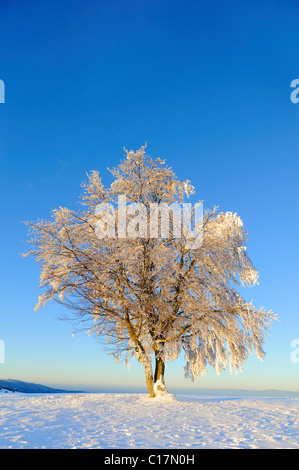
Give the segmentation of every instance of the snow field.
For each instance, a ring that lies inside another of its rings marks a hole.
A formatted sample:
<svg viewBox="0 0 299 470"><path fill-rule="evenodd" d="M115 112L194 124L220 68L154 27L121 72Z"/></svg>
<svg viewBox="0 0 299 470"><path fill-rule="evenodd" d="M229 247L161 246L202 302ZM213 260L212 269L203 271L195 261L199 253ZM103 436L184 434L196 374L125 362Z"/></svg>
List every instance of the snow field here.
<svg viewBox="0 0 299 470"><path fill-rule="evenodd" d="M0 399L0 448L34 448L38 449L85 448L127 449L132 448L166 449L211 448L263 448L299 448L299 399L283 398L238 397L234 398L209 397L182 395L151 399L144 394L91 393L93 394L63 394L47 395L1 394Z"/></svg>

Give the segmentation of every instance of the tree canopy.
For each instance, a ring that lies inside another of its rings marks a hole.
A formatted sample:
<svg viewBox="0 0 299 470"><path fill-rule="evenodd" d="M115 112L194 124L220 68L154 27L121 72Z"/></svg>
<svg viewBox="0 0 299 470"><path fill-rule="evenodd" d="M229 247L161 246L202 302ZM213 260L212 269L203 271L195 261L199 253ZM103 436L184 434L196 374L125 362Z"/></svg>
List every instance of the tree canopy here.
<svg viewBox="0 0 299 470"><path fill-rule="evenodd" d="M90 171L80 201L82 205L78 211L62 207L53 211L51 220L27 222L30 227L30 249L25 255L32 255L41 266L40 284L43 291L38 300L36 310L52 299L68 307L75 318L88 323L90 333L107 338L116 358L127 361L134 357L144 366L147 386L151 397L167 392L164 379L165 361L177 359L183 352L186 360L185 376L194 381L211 366L219 373L228 366L232 372L240 370L251 352L262 360L264 356L263 344L266 332L276 315L257 308L240 296L241 285L253 286L258 283L258 274L246 251L247 233L239 216L231 212L220 212L216 209L204 211L201 226L202 243L198 246L189 246L186 231L179 237L174 234L174 211L169 221L169 231L167 236L153 236L149 229L151 208L174 204L181 205L195 191L189 181L180 181L161 158L153 159L145 153L145 146L135 152L125 150L125 157L116 168L109 170L115 180L106 189L97 171ZM117 203L119 196L124 196L129 204L125 209L125 221ZM140 232L140 205L145 210L146 224ZM163 222L161 212L156 221ZM151 366L155 358L155 369Z"/></svg>

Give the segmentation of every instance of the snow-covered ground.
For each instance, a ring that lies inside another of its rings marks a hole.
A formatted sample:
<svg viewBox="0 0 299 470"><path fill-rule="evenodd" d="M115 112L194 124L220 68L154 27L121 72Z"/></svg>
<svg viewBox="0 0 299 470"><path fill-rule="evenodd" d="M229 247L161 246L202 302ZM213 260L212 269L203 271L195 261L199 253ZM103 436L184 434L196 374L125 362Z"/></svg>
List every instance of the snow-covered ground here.
<svg viewBox="0 0 299 470"><path fill-rule="evenodd" d="M299 448L299 399L292 398L210 397L179 395L173 398L150 399L144 394L115 394L111 393L34 395L16 394L0 394L0 448L101 448L110 449L147 448L151 449L232 448Z"/></svg>

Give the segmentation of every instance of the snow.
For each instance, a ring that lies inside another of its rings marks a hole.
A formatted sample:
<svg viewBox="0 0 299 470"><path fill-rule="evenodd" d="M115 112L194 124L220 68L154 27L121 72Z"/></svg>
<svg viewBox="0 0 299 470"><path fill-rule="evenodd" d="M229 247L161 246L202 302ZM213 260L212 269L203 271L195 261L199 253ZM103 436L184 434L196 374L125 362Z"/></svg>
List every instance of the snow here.
<svg viewBox="0 0 299 470"><path fill-rule="evenodd" d="M145 394L92 393L88 394L34 394L4 394L0 394L0 448L57 448L91 448L120 449L147 448L151 449L232 448L299 448L299 399L293 398L253 397L221 397L186 395L167 395L151 399Z"/></svg>

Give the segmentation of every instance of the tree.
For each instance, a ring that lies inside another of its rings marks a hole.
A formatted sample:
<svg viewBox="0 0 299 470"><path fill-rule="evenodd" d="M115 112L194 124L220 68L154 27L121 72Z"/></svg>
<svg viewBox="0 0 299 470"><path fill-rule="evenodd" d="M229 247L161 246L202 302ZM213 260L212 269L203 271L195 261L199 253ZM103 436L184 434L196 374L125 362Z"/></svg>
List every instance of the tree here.
<svg viewBox="0 0 299 470"><path fill-rule="evenodd" d="M194 190L189 181L180 181L162 159L151 159L143 147L135 152L125 150L126 157L116 168L109 170L115 179L109 187L105 189L98 172L92 171L88 176L88 182L83 184L84 191L81 197L82 208L76 211L61 207L53 212L51 221L26 222L30 227L30 249L25 255L32 255L41 266L40 284L43 289L35 309L53 299L73 311L71 317L88 324L90 332L109 341L116 359L127 361L134 356L144 366L147 387L151 397L167 392L164 378L166 361L175 359L184 352L186 361L185 375L194 381L211 366L219 373L229 365L232 372L240 370L250 353L254 352L262 360L264 356L263 345L265 334L275 316L249 303L240 296L239 289L244 284L251 286L258 282L258 274L246 252L247 233L239 216L231 212L221 213L216 208L204 212L201 225L202 243L194 247L187 243L190 232L182 230L180 237L175 232L175 210L167 220L169 231L165 234L162 228L165 221L159 209L164 205L181 205ZM158 210L159 236L151 236L150 225L153 206ZM119 196L125 197L129 205L120 208ZM154 371L152 365L153 357L155 361Z"/></svg>

